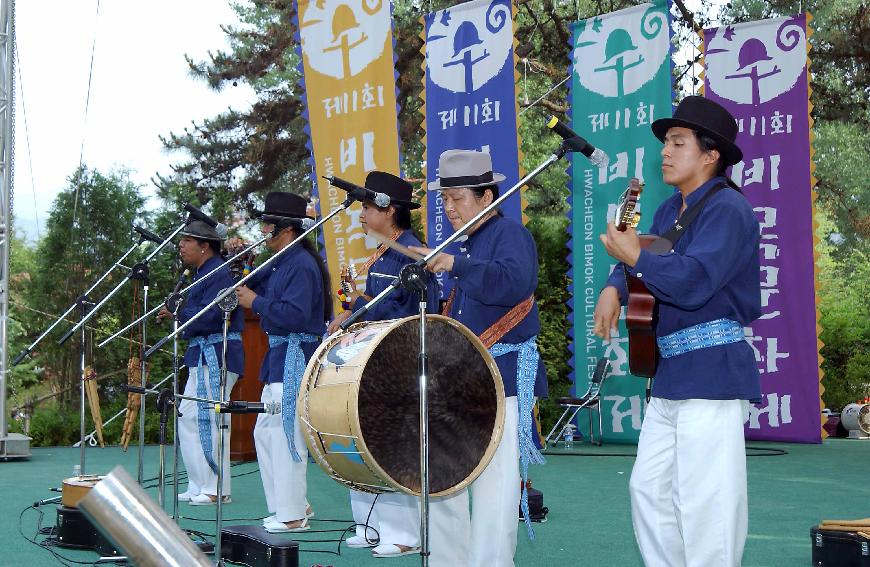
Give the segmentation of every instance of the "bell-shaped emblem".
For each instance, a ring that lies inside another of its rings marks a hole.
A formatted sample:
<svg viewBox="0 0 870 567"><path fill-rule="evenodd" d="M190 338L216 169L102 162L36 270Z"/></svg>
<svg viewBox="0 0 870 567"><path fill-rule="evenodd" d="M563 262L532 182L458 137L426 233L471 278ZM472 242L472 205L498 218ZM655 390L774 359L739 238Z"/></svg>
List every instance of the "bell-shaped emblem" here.
<svg viewBox="0 0 870 567"><path fill-rule="evenodd" d="M633 43L629 34L625 29L617 28L611 32L607 39L605 47L605 62L608 62L615 57L622 55L627 52L637 50L637 48Z"/></svg>
<svg viewBox="0 0 870 567"><path fill-rule="evenodd" d="M337 8L333 17L332 24L333 42L337 41L341 34L347 31L358 27L359 25L354 12L347 4L341 4Z"/></svg>
<svg viewBox="0 0 870 567"><path fill-rule="evenodd" d="M773 59L768 55L765 44L760 39L752 38L744 42L739 51L738 56L739 71L761 61L769 61Z"/></svg>
<svg viewBox="0 0 870 567"><path fill-rule="evenodd" d="M482 43L476 26L470 21L463 21L458 27L454 36L454 50L453 57L456 57L459 53L465 49Z"/></svg>

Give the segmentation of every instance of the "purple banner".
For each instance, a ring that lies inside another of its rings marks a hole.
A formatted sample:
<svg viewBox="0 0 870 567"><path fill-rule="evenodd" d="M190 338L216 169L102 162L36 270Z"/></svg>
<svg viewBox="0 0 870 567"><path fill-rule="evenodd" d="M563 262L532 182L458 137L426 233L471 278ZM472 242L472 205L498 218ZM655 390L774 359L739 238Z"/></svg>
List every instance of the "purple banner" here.
<svg viewBox="0 0 870 567"><path fill-rule="evenodd" d="M752 204L761 224L762 316L747 329L748 339L754 350L762 379L762 402L751 406L746 423L746 434L749 439L806 442L821 442L819 370L813 231L813 181L811 167L806 15L799 15L704 30L705 44L705 95L729 109L738 121L739 131L737 142L744 154L744 160L733 167L730 173Z"/></svg>

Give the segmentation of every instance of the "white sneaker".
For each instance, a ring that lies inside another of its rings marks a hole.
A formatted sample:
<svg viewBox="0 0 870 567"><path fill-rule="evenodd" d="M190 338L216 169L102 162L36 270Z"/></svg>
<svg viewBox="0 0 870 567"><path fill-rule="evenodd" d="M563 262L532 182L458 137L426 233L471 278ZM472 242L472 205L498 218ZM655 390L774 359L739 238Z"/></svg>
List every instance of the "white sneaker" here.
<svg viewBox="0 0 870 567"><path fill-rule="evenodd" d="M277 522L277 515L270 515L262 520L262 523L265 527L265 525L270 523Z"/></svg>
<svg viewBox="0 0 870 567"><path fill-rule="evenodd" d="M210 495L203 493L190 498L189 504L193 506L207 506L216 505L217 501L212 499ZM227 496L223 496L223 503L227 504L232 502L231 498L228 494Z"/></svg>
<svg viewBox="0 0 870 567"><path fill-rule="evenodd" d="M185 491L185 492L179 494L177 499L181 502L187 502L189 501L197 495L190 492L189 491Z"/></svg>

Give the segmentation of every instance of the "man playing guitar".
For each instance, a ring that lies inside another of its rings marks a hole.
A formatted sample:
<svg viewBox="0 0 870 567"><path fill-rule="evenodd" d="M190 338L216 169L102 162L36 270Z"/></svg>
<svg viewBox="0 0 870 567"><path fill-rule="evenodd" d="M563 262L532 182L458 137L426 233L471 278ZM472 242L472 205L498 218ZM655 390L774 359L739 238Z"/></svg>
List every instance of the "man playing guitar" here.
<svg viewBox="0 0 870 567"><path fill-rule="evenodd" d="M759 245L759 225L750 205L724 171L742 159L742 152L735 143L738 125L728 111L711 100L691 95L681 102L673 117L654 121L652 131L663 142L662 171L664 181L678 190L657 208L650 232L671 237L674 250L658 251L643 249L633 227L620 232L611 224L601 239L609 255L620 261L602 291L595 309L595 332L607 342L618 321L621 304L627 303L626 275L640 279L659 304L655 336L660 356L642 429L630 485L633 527L646 565L699 566L740 566L747 532L747 492L743 422L747 401L760 399L760 377L752 349L744 338L744 328L761 315Z"/></svg>

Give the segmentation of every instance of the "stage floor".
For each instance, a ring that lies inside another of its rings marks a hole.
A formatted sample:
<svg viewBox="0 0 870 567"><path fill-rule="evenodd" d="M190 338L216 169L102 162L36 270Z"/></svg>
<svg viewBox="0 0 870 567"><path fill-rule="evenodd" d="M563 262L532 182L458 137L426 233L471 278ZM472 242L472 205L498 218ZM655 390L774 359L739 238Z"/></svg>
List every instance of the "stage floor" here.
<svg viewBox="0 0 870 567"><path fill-rule="evenodd" d="M750 526L743 566L786 567L811 565L810 527L824 518L870 518L870 441L831 439L820 445L749 443L760 450L748 450ZM633 537L629 512L628 483L635 447L631 445L606 445L600 448L576 443L573 455L549 454L547 465L531 467L533 486L543 491L549 521L534 524L538 539L530 543L521 525L516 557L517 566L570 565L599 566L642 566ZM39 513L26 509L36 501L57 495L49 488L59 487L63 478L71 476L74 465L80 461L78 448L35 448L29 460L0 462L0 487L4 502L0 525L0 566L35 566L65 564L28 540L36 535ZM295 535L300 544L300 566L349 566L386 564L371 557L369 551L341 547L341 555L337 555L338 540L351 521L347 490L324 475L317 466L308 466L308 496L316 514L312 531ZM264 497L255 461L233 466L233 503L224 507L224 524L256 523L266 513ZM127 454L116 447L87 450L87 472L104 474L120 463L135 476L137 452L133 446ZM214 507L194 507L181 503L182 527L214 534ZM99 558L93 552L53 548L65 558L89 564ZM150 445L146 450L145 478L157 476L158 448ZM55 505L45 505L42 525L55 525ZM392 565L419 565L419 555L390 559ZM772 456L779 448L787 453ZM148 491L156 498L156 488Z"/></svg>

